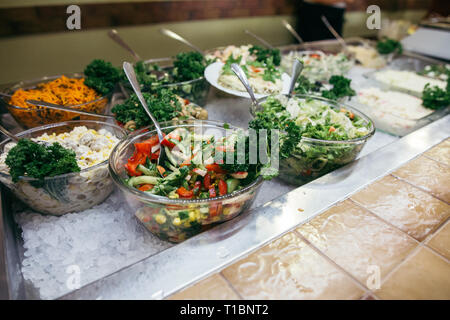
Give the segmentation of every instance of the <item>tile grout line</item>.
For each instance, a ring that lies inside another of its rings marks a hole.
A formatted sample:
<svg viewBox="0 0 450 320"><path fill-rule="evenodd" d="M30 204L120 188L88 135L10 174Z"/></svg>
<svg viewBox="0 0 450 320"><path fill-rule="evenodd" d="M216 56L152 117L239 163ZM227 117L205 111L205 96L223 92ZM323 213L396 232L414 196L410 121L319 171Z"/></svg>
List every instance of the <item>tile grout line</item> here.
<svg viewBox="0 0 450 320"><path fill-rule="evenodd" d="M403 178L398 176L393 172L388 175L390 175L396 179L410 185L411 186L428 194L434 198L440 201L446 203L444 204L450 205L448 202L440 198L436 195L433 194L431 190L428 190L423 187L419 186L416 185Z"/></svg>
<svg viewBox="0 0 450 320"><path fill-rule="evenodd" d="M347 198L352 202L359 207L365 210L369 213L388 225L404 234L410 239L417 243L417 247L421 247L421 248L425 247L430 249L440 257L444 259L446 262L450 263L448 259L434 249L427 245L426 241L430 241L426 239L428 239L440 231L446 224L450 220L450 216L445 219L433 232L428 235L421 241L418 240L399 228L388 221L384 219L352 198ZM402 264L406 260L407 260L409 256L414 250L410 250L412 251L398 264ZM395 266L392 270L387 273L385 279L395 268Z"/></svg>
<svg viewBox="0 0 450 320"><path fill-rule="evenodd" d="M241 300L245 300L238 290L232 285L232 284L226 277L222 272L225 269L223 269L219 271L218 274L228 285L231 289Z"/></svg>
<svg viewBox="0 0 450 320"><path fill-rule="evenodd" d="M445 163L441 161L431 157L432 156L427 155L424 153L421 155L423 156L438 163L443 165L447 167L450 167L450 165Z"/></svg>
<svg viewBox="0 0 450 320"><path fill-rule="evenodd" d="M369 289L348 271L338 264L321 250L318 248L301 234L300 232L295 229L293 232L303 241L309 246L316 252L332 265L344 274L348 276L351 280L355 284L361 289L362 289L364 293L361 297L363 297L368 293L372 294L373 292Z"/></svg>

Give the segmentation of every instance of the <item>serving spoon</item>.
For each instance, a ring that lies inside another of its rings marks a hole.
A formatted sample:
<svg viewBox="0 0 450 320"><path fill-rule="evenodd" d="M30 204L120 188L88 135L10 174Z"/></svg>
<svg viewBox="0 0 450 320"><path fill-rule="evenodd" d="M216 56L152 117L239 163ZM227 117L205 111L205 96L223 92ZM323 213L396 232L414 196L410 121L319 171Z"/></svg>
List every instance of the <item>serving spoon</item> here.
<svg viewBox="0 0 450 320"><path fill-rule="evenodd" d="M259 36L246 29L245 28L244 32L249 35L256 39L260 42L265 46L270 49L274 49L274 47L269 43L265 40Z"/></svg>
<svg viewBox="0 0 450 320"><path fill-rule="evenodd" d="M8 130L0 124L0 130L1 132L12 140L16 142L18 142L20 138L15 135Z"/></svg>
<svg viewBox="0 0 450 320"><path fill-rule="evenodd" d="M193 50L198 52L204 56L204 52L199 48L193 44L183 37L176 33L170 30L165 28L161 28L160 31L162 34L168 36L168 37L178 41L192 48Z"/></svg>
<svg viewBox="0 0 450 320"><path fill-rule="evenodd" d="M328 29L338 41L341 45L345 52L349 52L349 51L345 42L345 41L337 32L331 25L328 20L323 14L321 17L321 19L322 21Z"/></svg>
<svg viewBox="0 0 450 320"><path fill-rule="evenodd" d="M294 93L295 87L297 80L303 69L304 65L300 60L296 58L293 63L292 70L291 80L288 95L290 99L292 97Z"/></svg>
<svg viewBox="0 0 450 320"><path fill-rule="evenodd" d="M232 62L231 67L232 71L234 72L241 82L247 91L250 96L250 98L252 102L252 106L255 110L259 109L259 104L257 99L256 98L243 69L237 64Z"/></svg>
<svg viewBox="0 0 450 320"><path fill-rule="evenodd" d="M303 39L300 36L291 25L286 20L282 20L282 23L285 28L295 37L300 44L304 43Z"/></svg>
<svg viewBox="0 0 450 320"><path fill-rule="evenodd" d="M154 123L160 144L160 152L157 161L158 166L162 161L162 159L166 158L165 152L165 148L161 144L164 138L163 133L159 124L150 111L143 96L141 91L140 86L137 80L133 65L128 62L123 62L123 69L133 89L141 104L145 111L152 121ZM164 177L162 173L159 174Z"/></svg>

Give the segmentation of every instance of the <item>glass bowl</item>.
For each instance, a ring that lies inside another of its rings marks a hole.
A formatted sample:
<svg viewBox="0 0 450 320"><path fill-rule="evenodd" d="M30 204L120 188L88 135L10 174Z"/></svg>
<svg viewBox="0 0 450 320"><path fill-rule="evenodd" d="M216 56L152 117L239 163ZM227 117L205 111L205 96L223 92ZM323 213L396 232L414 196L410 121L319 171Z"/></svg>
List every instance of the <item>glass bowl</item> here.
<svg viewBox="0 0 450 320"><path fill-rule="evenodd" d="M19 182L13 182L10 175L0 171L0 181L12 191L14 195L24 202L32 209L41 213L53 215L62 215L66 213L80 211L88 209L100 203L109 196L113 190L114 185L108 173L107 165L108 159L93 166L83 169L79 172L65 174L52 177L44 178L43 183L37 179L29 177L20 177ZM50 134L54 133L58 134L71 131L74 127L84 126L88 128L97 130L104 129L115 135L118 139L122 139L126 137L126 132L121 128L113 124L103 122L87 120L81 120L77 121L69 121L32 128L16 135L21 138L31 138L40 136L45 133ZM8 139L0 142L0 151L2 154L5 150L5 146L12 140Z"/></svg>
<svg viewBox="0 0 450 320"><path fill-rule="evenodd" d="M209 93L210 85L204 76L193 80L192 80L149 87L141 85L141 89L144 91L147 91L158 88L167 88L172 89L174 93L187 100L202 107L206 105L207 98ZM165 71L173 70L173 58L159 58L157 59L151 59L144 62L146 66L152 65L156 65ZM133 92L128 82L123 85L132 92Z"/></svg>
<svg viewBox="0 0 450 320"><path fill-rule="evenodd" d="M280 159L279 166L279 178L291 184L300 185L304 184L351 162L356 158L368 140L375 132L375 128L371 119L361 112L351 107L346 104L311 95L298 95L294 97L305 100L307 99L318 100L337 110L344 108L350 111L357 117L362 118L369 128L369 133L362 137L342 141L316 139L308 137L303 137L294 151L288 158ZM254 118L257 109L251 107L250 112ZM259 100L259 105L265 101L267 97Z"/></svg>
<svg viewBox="0 0 450 320"><path fill-rule="evenodd" d="M156 134L156 130L141 129L117 145L110 155L109 170L114 181L123 192L130 209L144 226L151 232L163 240L178 243L207 229L212 224L230 220L250 208L264 180L260 177L242 189L226 195L208 199L197 199L193 200L173 199L141 191L128 185L124 180L128 177L124 165L129 157L134 153L134 143L142 141ZM167 133L181 126L190 130L194 129L200 134L209 134L218 137L225 136L227 130L235 130L240 129L231 125L228 129L224 128L225 123L214 121L188 120L179 122L175 125L165 123L161 124L162 130Z"/></svg>
<svg viewBox="0 0 450 320"><path fill-rule="evenodd" d="M35 106L33 109L16 106L9 103L10 97L17 89L30 89L34 88L39 84L49 82L61 77L59 74L58 76L44 77L38 79L19 82L7 88L5 92L7 95L4 95L0 100L5 106L13 117L23 128L27 129L48 124L73 120L94 120L99 118L64 111ZM83 104L73 105L68 105L66 106L74 109L102 114L106 111L109 99L108 96L102 96L94 100ZM66 77L73 78L82 78L84 74L76 73L71 74L65 74Z"/></svg>

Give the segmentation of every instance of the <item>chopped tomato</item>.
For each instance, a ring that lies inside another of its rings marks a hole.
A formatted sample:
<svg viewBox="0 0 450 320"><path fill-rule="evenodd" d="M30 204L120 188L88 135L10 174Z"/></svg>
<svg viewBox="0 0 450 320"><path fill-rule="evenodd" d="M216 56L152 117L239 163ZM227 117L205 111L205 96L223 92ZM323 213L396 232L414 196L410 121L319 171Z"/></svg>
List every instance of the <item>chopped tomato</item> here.
<svg viewBox="0 0 450 320"><path fill-rule="evenodd" d="M253 72L258 73L262 71L260 68L254 66L250 66L250 68L251 68Z"/></svg>
<svg viewBox="0 0 450 320"><path fill-rule="evenodd" d="M216 191L214 186L212 185L210 185L209 190L209 194L210 198L212 198L216 197Z"/></svg>
<svg viewBox="0 0 450 320"><path fill-rule="evenodd" d="M318 54L311 54L310 57L313 58L320 60L321 58L322 57Z"/></svg>
<svg viewBox="0 0 450 320"><path fill-rule="evenodd" d="M219 195L222 195L220 196L227 194L227 185L225 181L221 179L218 184L219 190Z"/></svg>
<svg viewBox="0 0 450 320"><path fill-rule="evenodd" d="M158 159L160 152L158 149L156 152L155 152L150 155L150 160L154 160Z"/></svg>
<svg viewBox="0 0 450 320"><path fill-rule="evenodd" d="M223 152L232 152L234 151L234 147L232 146L227 146L229 147L222 145L220 145L216 147L216 151Z"/></svg>
<svg viewBox="0 0 450 320"><path fill-rule="evenodd" d="M354 117L354 114L353 113L349 111L349 115L348 115L350 119L352 119L353 121Z"/></svg>
<svg viewBox="0 0 450 320"><path fill-rule="evenodd" d="M193 190L194 194L198 194L200 191L202 185L201 181L196 181L194 185L194 189Z"/></svg>
<svg viewBox="0 0 450 320"><path fill-rule="evenodd" d="M332 125L329 129L329 133L336 131L336 130Z"/></svg>
<svg viewBox="0 0 450 320"><path fill-rule="evenodd" d="M146 191L151 190L154 186L151 184L145 184L141 186L138 189L141 191Z"/></svg>
<svg viewBox="0 0 450 320"><path fill-rule="evenodd" d="M194 194L195 193L191 190L187 190L186 188L182 187L181 187L177 189L177 193L178 193L180 197L185 198L192 198Z"/></svg>
<svg viewBox="0 0 450 320"><path fill-rule="evenodd" d="M190 104L190 101L188 99L184 99L184 104L186 105Z"/></svg>
<svg viewBox="0 0 450 320"><path fill-rule="evenodd" d="M219 164L215 163L211 164L209 164L205 166L208 171L210 171L218 173L226 173L226 171L221 168Z"/></svg>
<svg viewBox="0 0 450 320"><path fill-rule="evenodd" d="M187 166L191 164L191 161L194 156L195 155L191 155L190 158L189 158L184 161L183 162L180 166L180 167Z"/></svg>
<svg viewBox="0 0 450 320"><path fill-rule="evenodd" d="M211 178L210 174L206 174L204 177L203 183L204 181L204 187L207 189L209 189L211 185Z"/></svg>
<svg viewBox="0 0 450 320"><path fill-rule="evenodd" d="M141 153L146 155L149 156L150 156L151 152L151 148L152 146L148 143L143 142L141 143L135 143L134 145L137 153Z"/></svg>
<svg viewBox="0 0 450 320"><path fill-rule="evenodd" d="M150 138L143 141L142 142L142 143L146 143L150 145L151 146L157 145L159 143L159 139L157 135L155 135L151 137Z"/></svg>

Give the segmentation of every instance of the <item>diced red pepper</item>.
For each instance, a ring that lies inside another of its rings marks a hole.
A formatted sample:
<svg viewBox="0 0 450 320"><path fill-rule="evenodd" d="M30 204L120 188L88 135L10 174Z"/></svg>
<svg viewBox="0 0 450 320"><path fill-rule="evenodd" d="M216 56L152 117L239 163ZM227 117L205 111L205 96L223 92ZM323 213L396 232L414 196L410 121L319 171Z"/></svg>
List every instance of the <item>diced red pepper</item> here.
<svg viewBox="0 0 450 320"><path fill-rule="evenodd" d="M219 195L223 196L223 195L227 194L227 185L225 181L221 179L218 184L219 190Z"/></svg>
<svg viewBox="0 0 450 320"><path fill-rule="evenodd" d="M209 190L209 197L212 198L216 197L216 191L214 186L212 185L210 185Z"/></svg>
<svg viewBox="0 0 450 320"><path fill-rule="evenodd" d="M157 151L151 154L150 159L150 160L154 160L158 159L160 152L158 149Z"/></svg>
<svg viewBox="0 0 450 320"><path fill-rule="evenodd" d="M336 130L332 125L329 129L329 133L336 131Z"/></svg>
<svg viewBox="0 0 450 320"><path fill-rule="evenodd" d="M135 143L134 145L137 153L141 153L146 155L149 156L150 156L151 152L151 148L152 146L148 143L143 142L141 143Z"/></svg>
<svg viewBox="0 0 450 320"><path fill-rule="evenodd" d="M164 176L165 170L166 172L165 168L159 165L157 167L158 172L163 176Z"/></svg>
<svg viewBox="0 0 450 320"><path fill-rule="evenodd" d="M206 174L204 177L203 183L204 181L204 186L206 189L210 189L209 188L211 185L211 178L210 174Z"/></svg>
<svg viewBox="0 0 450 320"><path fill-rule="evenodd" d="M145 184L141 186L138 189L141 191L147 191L153 189L154 186L151 184Z"/></svg>
<svg viewBox="0 0 450 320"><path fill-rule="evenodd" d="M194 194L195 193L191 190L187 190L186 188L182 187L181 187L177 189L177 193L178 193L180 197L185 198L192 198Z"/></svg>
<svg viewBox="0 0 450 320"><path fill-rule="evenodd" d="M220 214L222 210L222 204L220 203L212 203L210 206L210 210L209 212L211 217L214 217Z"/></svg>
<svg viewBox="0 0 450 320"><path fill-rule="evenodd" d="M226 173L226 171L221 168L219 164L215 163L211 164L209 164L205 166L208 171L210 171L218 173Z"/></svg>
<svg viewBox="0 0 450 320"><path fill-rule="evenodd" d="M129 175L132 176L140 176L142 173L140 171L136 170L139 164L145 164L147 156L145 154L141 153L136 153L136 154L129 158L127 163L125 166L127 169Z"/></svg>

